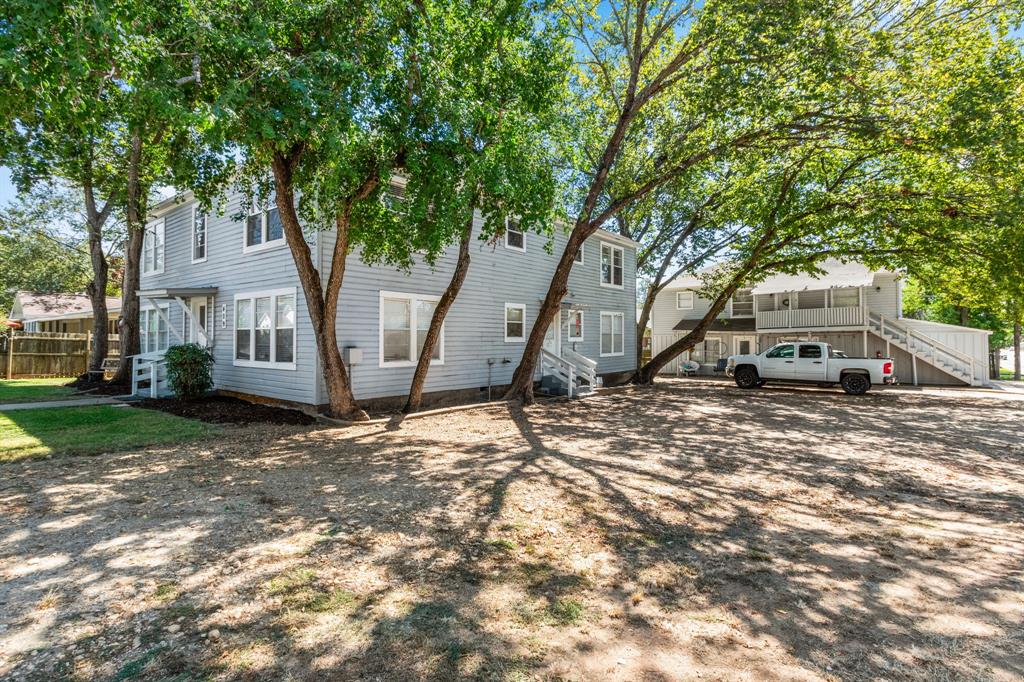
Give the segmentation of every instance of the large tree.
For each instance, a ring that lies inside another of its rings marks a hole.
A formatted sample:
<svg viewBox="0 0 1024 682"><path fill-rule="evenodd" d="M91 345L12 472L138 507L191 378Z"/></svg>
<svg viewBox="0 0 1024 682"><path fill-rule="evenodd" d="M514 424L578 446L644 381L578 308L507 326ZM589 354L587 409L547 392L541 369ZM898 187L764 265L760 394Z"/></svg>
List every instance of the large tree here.
<svg viewBox="0 0 1024 682"><path fill-rule="evenodd" d="M691 4L666 1L622 0L596 6L573 4L566 10L566 21L573 27L580 57L573 75L573 103L563 156L567 170L567 211L574 216L567 241L506 397L531 402L534 369L546 329L554 319L566 290L573 257L586 238L613 222L616 216L654 194L684 182L700 164L723 160L734 152L773 141L781 148L831 129L868 132L877 126L872 107L876 93L858 81L873 65L863 54L883 50L891 58L891 44L878 37L904 18L902 5L886 3L891 21L882 20L883 8L843 2L811 3L792 2L768 3L725 0Z"/></svg>

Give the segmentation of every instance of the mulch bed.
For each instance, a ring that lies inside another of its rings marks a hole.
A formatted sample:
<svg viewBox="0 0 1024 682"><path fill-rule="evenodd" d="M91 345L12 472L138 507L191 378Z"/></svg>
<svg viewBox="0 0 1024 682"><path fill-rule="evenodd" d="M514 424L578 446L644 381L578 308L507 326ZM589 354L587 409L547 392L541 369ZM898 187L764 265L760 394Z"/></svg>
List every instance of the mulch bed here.
<svg viewBox="0 0 1024 682"><path fill-rule="evenodd" d="M315 418L301 411L248 402L237 398L222 396L208 396L191 400L172 398L155 399L149 398L131 402L133 406L167 412L175 415L211 423L255 424L260 423L295 425L309 425L316 422Z"/></svg>

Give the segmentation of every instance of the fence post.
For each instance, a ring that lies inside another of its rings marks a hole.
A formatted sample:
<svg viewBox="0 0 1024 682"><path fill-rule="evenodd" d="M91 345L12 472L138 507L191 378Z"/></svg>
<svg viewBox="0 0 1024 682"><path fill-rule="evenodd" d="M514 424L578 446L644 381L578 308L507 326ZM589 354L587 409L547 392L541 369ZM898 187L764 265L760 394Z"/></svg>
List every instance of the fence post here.
<svg viewBox="0 0 1024 682"><path fill-rule="evenodd" d="M7 351L6 374L6 379L11 381L13 372L13 362L15 334L13 327L10 331Z"/></svg>

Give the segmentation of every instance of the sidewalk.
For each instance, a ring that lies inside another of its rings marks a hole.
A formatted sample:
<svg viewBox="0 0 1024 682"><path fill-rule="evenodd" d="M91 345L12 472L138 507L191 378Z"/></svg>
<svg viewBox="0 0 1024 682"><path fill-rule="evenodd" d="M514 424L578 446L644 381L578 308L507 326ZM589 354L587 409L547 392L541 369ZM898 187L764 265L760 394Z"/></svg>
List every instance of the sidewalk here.
<svg viewBox="0 0 1024 682"><path fill-rule="evenodd" d="M14 403L0 404L0 412L33 409L57 408L68 407L103 405L120 405L124 403L112 397L104 396L106 397L84 398L51 401L31 402Z"/></svg>

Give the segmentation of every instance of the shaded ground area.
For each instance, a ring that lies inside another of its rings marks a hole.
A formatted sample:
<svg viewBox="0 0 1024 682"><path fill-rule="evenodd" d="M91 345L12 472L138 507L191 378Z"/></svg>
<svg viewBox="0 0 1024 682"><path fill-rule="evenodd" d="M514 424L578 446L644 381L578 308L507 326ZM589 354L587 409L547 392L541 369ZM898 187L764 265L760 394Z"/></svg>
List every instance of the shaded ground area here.
<svg viewBox="0 0 1024 682"><path fill-rule="evenodd" d="M652 389L627 388L579 403L550 402L522 410L501 405L405 422L330 429L272 425L223 428L222 435L185 447L5 464L0 475L0 676L12 679L301 679L751 679L1019 679L1024 673L1024 404L883 391L856 398L833 392L741 391L726 384L668 382Z"/></svg>
<svg viewBox="0 0 1024 682"><path fill-rule="evenodd" d="M311 425L316 422L315 418L300 411L244 401L233 397L212 395L191 400L185 400L174 398L148 399L132 401L132 405L146 409L157 410L210 423Z"/></svg>

